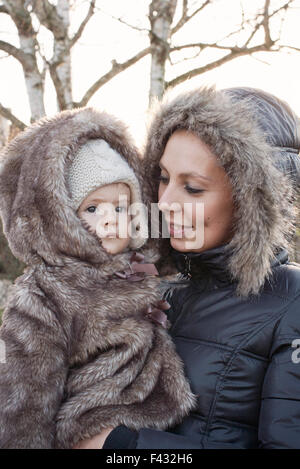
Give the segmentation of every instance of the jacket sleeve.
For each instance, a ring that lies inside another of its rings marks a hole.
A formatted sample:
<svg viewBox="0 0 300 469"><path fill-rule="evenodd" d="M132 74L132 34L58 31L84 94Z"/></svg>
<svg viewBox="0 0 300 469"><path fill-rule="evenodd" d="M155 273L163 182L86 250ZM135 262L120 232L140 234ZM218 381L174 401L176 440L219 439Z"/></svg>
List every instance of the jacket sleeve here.
<svg viewBox="0 0 300 469"><path fill-rule="evenodd" d="M296 348L300 346L300 295L297 295L289 306L287 311L279 322L275 331L270 357L271 360L266 373L262 390L258 437L260 448L271 449L300 449L300 348Z"/></svg>
<svg viewBox="0 0 300 469"><path fill-rule="evenodd" d="M55 313L46 306L39 295L24 293L22 297L12 300L3 315L3 323L0 330L0 345L1 349L0 376L0 448L52 448L54 443L55 429L55 423L54 418L62 399L67 370L67 352L65 335Z"/></svg>
<svg viewBox="0 0 300 469"><path fill-rule="evenodd" d="M106 439L104 444L103 449L184 449L203 449L203 447L199 441L184 436L162 431L150 429L142 429L138 432L129 429L123 426L119 426L112 431Z"/></svg>
<svg viewBox="0 0 300 469"><path fill-rule="evenodd" d="M196 435L194 438L164 431L149 429L142 429L138 432L129 429L123 426L118 426L107 437L103 446L103 449L239 449L238 445L234 445L227 443L219 443L206 441L202 443L200 440L201 437Z"/></svg>

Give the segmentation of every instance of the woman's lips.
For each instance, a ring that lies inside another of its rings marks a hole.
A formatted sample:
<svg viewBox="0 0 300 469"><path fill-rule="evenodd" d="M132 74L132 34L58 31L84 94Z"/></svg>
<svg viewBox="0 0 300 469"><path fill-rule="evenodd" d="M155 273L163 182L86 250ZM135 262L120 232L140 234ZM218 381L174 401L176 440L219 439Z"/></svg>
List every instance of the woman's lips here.
<svg viewBox="0 0 300 469"><path fill-rule="evenodd" d="M193 228L189 226L190 227L185 226L175 225L171 223L169 226L169 228L170 236L173 237L184 238L188 232L190 234Z"/></svg>

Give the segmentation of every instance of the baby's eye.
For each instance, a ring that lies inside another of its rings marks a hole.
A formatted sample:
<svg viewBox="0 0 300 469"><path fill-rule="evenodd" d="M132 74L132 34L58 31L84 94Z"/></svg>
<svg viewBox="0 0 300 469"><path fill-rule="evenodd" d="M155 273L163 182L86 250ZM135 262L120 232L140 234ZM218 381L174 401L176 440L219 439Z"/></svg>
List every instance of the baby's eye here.
<svg viewBox="0 0 300 469"><path fill-rule="evenodd" d="M96 207L95 206L91 206L87 208L86 211L88 211L90 213L94 213L96 211Z"/></svg>
<svg viewBox="0 0 300 469"><path fill-rule="evenodd" d="M127 207L125 207L117 206L115 209L115 211L119 213L124 212L127 210Z"/></svg>

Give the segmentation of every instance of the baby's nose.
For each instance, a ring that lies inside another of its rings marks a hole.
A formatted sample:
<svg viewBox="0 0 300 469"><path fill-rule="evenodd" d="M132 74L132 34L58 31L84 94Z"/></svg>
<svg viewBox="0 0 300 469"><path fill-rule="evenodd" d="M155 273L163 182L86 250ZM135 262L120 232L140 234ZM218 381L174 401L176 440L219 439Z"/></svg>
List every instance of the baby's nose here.
<svg viewBox="0 0 300 469"><path fill-rule="evenodd" d="M103 222L104 226L115 225L116 223L116 213L114 211L110 210L109 211L103 218Z"/></svg>
<svg viewBox="0 0 300 469"><path fill-rule="evenodd" d="M106 203L108 204L103 204L99 205L97 209L98 219L102 220L103 225L115 220L116 216L116 214L115 209L113 205Z"/></svg>
<svg viewBox="0 0 300 469"><path fill-rule="evenodd" d="M107 206L101 208L101 210L99 210L99 215L97 224L96 229L97 235L100 237L104 237L108 235L106 234L111 234L111 232L115 232L116 228L116 213L113 207L106 205Z"/></svg>

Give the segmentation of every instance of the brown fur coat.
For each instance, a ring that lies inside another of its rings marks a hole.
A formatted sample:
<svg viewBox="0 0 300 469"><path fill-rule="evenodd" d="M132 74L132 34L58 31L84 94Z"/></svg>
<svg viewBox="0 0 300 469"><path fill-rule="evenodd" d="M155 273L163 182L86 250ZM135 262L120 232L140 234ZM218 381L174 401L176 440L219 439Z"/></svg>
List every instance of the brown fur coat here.
<svg viewBox="0 0 300 469"><path fill-rule="evenodd" d="M159 300L158 278L150 276L139 282L131 283L123 279L111 277L114 272L126 269L132 253L128 252L112 256L104 251L96 237L87 231L71 207L70 195L66 182L67 167L79 146L92 138L103 138L126 159L142 184L141 171L137 153L122 124L109 115L88 108L75 111L66 111L51 119L44 119L18 136L2 153L0 166L0 210L5 233L13 254L27 264L24 274L15 281L14 292L4 313L0 336L6 347L6 363L0 364L0 448L69 448L81 440L98 434L103 428L123 424L132 429L146 427L164 429L180 421L193 407L195 399L184 376L183 365L166 330L150 321L142 312L148 304ZM148 263L160 259L155 248L148 243L140 250ZM148 195L144 189L143 197L147 200Z"/></svg>

